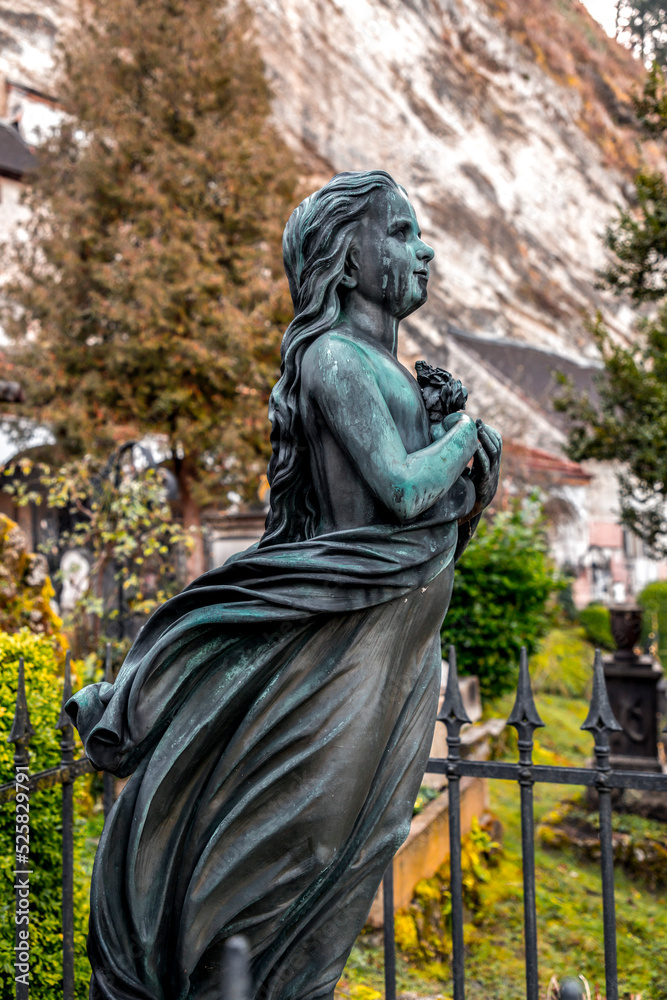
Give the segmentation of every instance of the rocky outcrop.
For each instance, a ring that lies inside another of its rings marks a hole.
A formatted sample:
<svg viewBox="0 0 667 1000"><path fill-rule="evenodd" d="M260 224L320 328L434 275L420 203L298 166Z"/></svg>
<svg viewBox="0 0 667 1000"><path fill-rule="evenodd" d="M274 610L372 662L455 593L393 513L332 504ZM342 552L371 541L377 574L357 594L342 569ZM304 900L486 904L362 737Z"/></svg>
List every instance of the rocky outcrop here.
<svg viewBox="0 0 667 1000"><path fill-rule="evenodd" d="M55 43L59 33L71 19L75 4L70 0L0 0L0 75L22 85L51 93L54 70Z"/></svg>
<svg viewBox="0 0 667 1000"><path fill-rule="evenodd" d="M471 385L473 401L495 408L504 431L539 447L556 448L564 437L550 415L523 388L519 370L513 378L484 363L484 340L507 340L533 346L547 355L544 365L554 353L586 367L597 355L584 318L600 308L613 331L623 340L632 336L632 310L595 288L595 273L604 260L600 236L616 205L625 201L634 153L629 94L640 72L629 54L605 35L576 0L569 4L579 51L551 64L547 41L522 34L522 23L506 5L499 12L480 0L253 0L261 46L275 94L275 118L310 171L310 185L339 170L383 167L401 181L416 204L423 231L436 250L428 306L406 324L403 353L450 364ZM457 329L480 339L482 347L473 353L468 342L447 336Z"/></svg>

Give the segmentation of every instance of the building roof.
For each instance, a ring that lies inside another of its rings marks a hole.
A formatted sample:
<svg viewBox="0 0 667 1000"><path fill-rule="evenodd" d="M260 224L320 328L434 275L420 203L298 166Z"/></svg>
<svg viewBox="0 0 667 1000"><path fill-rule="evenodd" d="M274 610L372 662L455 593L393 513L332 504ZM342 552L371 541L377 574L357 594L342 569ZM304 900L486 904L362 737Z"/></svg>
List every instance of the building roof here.
<svg viewBox="0 0 667 1000"><path fill-rule="evenodd" d="M570 425L567 415L554 411L553 398L562 391L557 376L560 372L572 381L578 395L587 394L594 405L598 398L594 377L600 373L602 366L599 362L580 363L563 356L535 346L505 339L494 339L476 336L460 329L450 326L447 333L473 353L489 366L499 372L525 395L535 400L552 423L564 428Z"/></svg>
<svg viewBox="0 0 667 1000"><path fill-rule="evenodd" d="M37 160L30 148L24 141L15 125L0 122L0 175L19 180L26 174L36 169Z"/></svg>
<svg viewBox="0 0 667 1000"><path fill-rule="evenodd" d="M573 485L586 485L594 478L581 465L563 456L553 454L542 449L533 448L514 441L509 441L503 444L503 456L506 467L514 471L522 471L529 474L529 478L534 482L549 483L557 483Z"/></svg>
<svg viewBox="0 0 667 1000"><path fill-rule="evenodd" d="M32 101L42 103L61 108L62 106L61 100L56 96L49 94L27 85L8 78L5 82L6 88L9 93L13 91L24 95Z"/></svg>

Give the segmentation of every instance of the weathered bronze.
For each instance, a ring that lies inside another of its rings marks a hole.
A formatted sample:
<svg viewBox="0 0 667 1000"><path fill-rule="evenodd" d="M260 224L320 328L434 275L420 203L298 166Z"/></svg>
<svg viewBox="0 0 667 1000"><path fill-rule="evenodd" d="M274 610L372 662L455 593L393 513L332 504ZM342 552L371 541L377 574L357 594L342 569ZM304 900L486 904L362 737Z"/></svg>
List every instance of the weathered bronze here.
<svg viewBox="0 0 667 1000"><path fill-rule="evenodd" d="M89 951L93 970L91 998L110 1000L212 1000L219 997L225 939L241 933L249 943L254 997L299 1000L330 997L391 857L407 834L413 805L428 757L440 685L440 627L451 596L454 565L497 487L501 442L494 430L462 413L463 392L443 418L433 424L416 380L396 359L398 323L425 302L432 251L423 241L407 194L385 172L339 174L295 209L284 232L284 255L296 316L283 338L281 376L271 395L271 505L264 536L257 545L201 577L155 613L137 638L115 682L89 686L72 699L68 708L95 765L120 776L131 775L105 826L93 874Z"/></svg>

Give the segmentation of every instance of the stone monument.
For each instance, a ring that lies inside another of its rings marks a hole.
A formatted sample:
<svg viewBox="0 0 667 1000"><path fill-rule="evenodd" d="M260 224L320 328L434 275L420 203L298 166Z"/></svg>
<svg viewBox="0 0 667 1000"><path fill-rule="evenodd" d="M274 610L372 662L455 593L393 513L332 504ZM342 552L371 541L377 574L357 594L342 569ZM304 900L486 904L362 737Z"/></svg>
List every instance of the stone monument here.
<svg viewBox="0 0 667 1000"><path fill-rule="evenodd" d="M611 766L617 769L647 771L662 771L662 766L658 754L664 683L662 667L652 655L639 651L642 628L642 608L634 605L617 605L610 608L611 630L616 646L614 653L604 655L603 661L607 690L612 711L622 729L610 734Z"/></svg>
<svg viewBox="0 0 667 1000"><path fill-rule="evenodd" d="M440 685L440 627L451 596L455 564L497 488L501 443L495 431L464 413L466 390L446 372L421 364L418 382L397 360L398 323L425 302L433 250L424 242L406 192L383 171L339 174L295 209L284 232L284 258L296 315L283 337L281 375L271 395L270 510L261 542L207 573L155 612L138 636L114 684L94 684L74 696L67 708L96 767L129 779L106 822L93 870L89 943L92 1000L212 1000L219 997L225 940L241 933L248 943L253 997L289 1000L330 998L388 863L406 835L429 751Z"/></svg>

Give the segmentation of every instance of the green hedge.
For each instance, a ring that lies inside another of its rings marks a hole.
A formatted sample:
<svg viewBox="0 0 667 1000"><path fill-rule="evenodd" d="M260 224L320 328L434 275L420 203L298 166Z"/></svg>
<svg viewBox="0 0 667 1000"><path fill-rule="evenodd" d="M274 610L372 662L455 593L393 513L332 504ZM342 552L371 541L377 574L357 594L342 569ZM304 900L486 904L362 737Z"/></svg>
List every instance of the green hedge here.
<svg viewBox="0 0 667 1000"><path fill-rule="evenodd" d="M61 866L61 795L58 788L35 793L30 802L30 936L31 965L30 1000L52 1000L62 994ZM15 707L19 656L24 656L28 705L34 734L31 740L30 772L57 765L60 759L59 734L55 729L62 695L62 674L54 648L57 639L35 634L24 628L14 634L0 633L0 774L2 783L14 780L13 745L7 742ZM13 890L15 811L12 804L0 807L0 868L2 875L2 892L0 898L0 1000L13 1000L15 994L14 945L14 894ZM89 968L85 950L85 938L88 920L88 877L82 863L85 823L81 815L85 790L85 780L80 778L77 784L74 891L77 1000L84 1000L88 995Z"/></svg>
<svg viewBox="0 0 667 1000"><path fill-rule="evenodd" d="M540 508L534 501L515 504L492 517L483 517L474 537L457 566L451 603L442 631L443 656L447 655L449 644L455 644L460 672L479 676L481 693L487 697L495 697L514 688L517 678L520 648L523 644L531 654L554 618L550 605L550 597L566 584L558 577L550 556Z"/></svg>
<svg viewBox="0 0 667 1000"><path fill-rule="evenodd" d="M667 663L667 581L657 581L646 586L638 596L638 602L645 610L643 624L643 643L647 640L652 632L657 632L658 642L658 655L663 665Z"/></svg>

